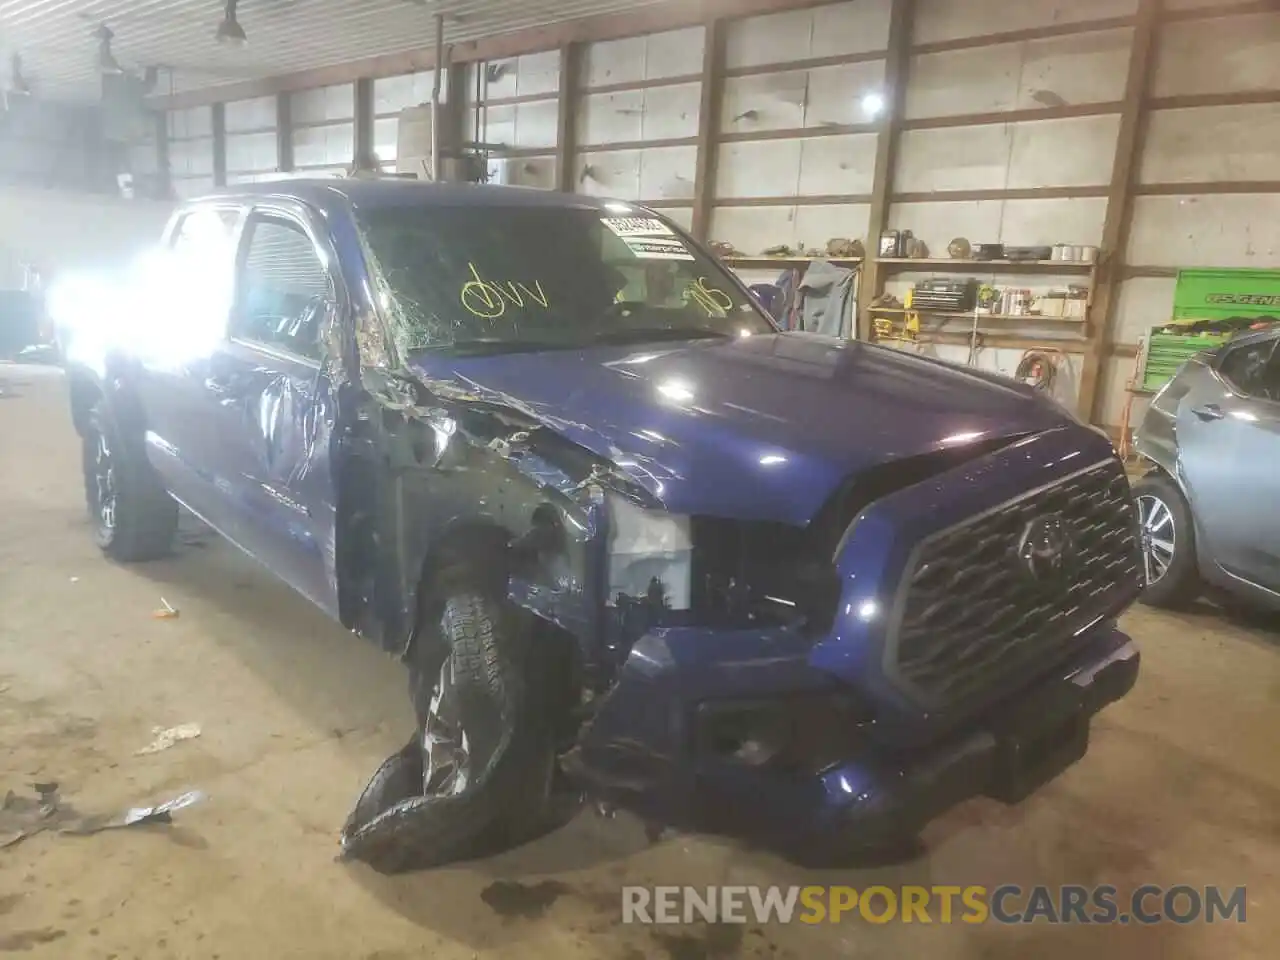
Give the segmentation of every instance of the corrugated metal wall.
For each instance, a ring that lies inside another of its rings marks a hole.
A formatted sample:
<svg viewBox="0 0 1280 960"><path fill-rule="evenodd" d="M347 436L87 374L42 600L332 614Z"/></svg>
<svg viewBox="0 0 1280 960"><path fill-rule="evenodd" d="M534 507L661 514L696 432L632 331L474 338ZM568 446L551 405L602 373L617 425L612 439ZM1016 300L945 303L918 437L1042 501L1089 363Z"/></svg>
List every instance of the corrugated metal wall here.
<svg viewBox="0 0 1280 960"><path fill-rule="evenodd" d="M353 83L333 86L291 94L290 112L292 127L292 146L294 169L299 172L322 173L340 172L352 165L355 148L355 101Z"/></svg>
<svg viewBox="0 0 1280 960"><path fill-rule="evenodd" d="M573 159L572 179L578 192L652 203L687 228L691 222L697 158L695 141L700 120L701 76L705 42L705 29L700 27L588 45L583 54L576 122L578 149Z"/></svg>
<svg viewBox="0 0 1280 960"><path fill-rule="evenodd" d="M862 238L867 234L868 210L877 135L867 130L862 98L883 91L890 0L871 0L747 19L728 25L725 56L726 75L722 114L718 119L719 145L717 197L710 227L711 238L731 242L737 249L752 255L782 243L794 248L822 246L832 237Z"/></svg>
<svg viewBox="0 0 1280 960"><path fill-rule="evenodd" d="M169 140L167 147L170 176L175 193L180 197L195 196L209 191L215 187L214 167L213 111L211 107L202 106L169 112L167 125Z"/></svg>
<svg viewBox="0 0 1280 960"><path fill-rule="evenodd" d="M275 97L261 97L253 99L229 102L224 106L224 123L226 134L226 179L228 184L253 182L276 172L279 166L277 131L277 101Z"/></svg>
<svg viewBox="0 0 1280 960"><path fill-rule="evenodd" d="M495 182L555 188L561 131L573 131L564 181L576 191L650 203L686 225L694 223L699 177L708 180L704 232L753 257L772 246L822 248L831 237L873 239L874 172L887 127L868 107L885 94L894 0L851 0L724 23L714 55L721 60L717 116L702 118L704 61L712 47L703 26L583 45L571 57L557 49L469 67L463 84L467 136L497 145L489 173ZM1140 0L917 0L909 41L895 164L883 208L888 226L910 230L940 258L953 238L1013 244L1102 244ZM1138 169L1113 341L1098 362L1102 422L1119 422L1136 341L1168 311L1175 267L1189 265L1271 265L1280 239L1280 183L1271 172L1280 142L1280 12L1180 20L1177 11L1229 5L1227 0L1165 0L1170 19L1157 26L1146 123ZM347 84L291 95L293 161L298 171L331 171L350 164L355 150L355 90ZM972 362L1010 373L1029 345L1057 345L1067 354L1058 389L1064 401L1076 396L1100 316L1089 323L1001 321ZM227 180L253 178L275 163L274 99L225 105ZM212 185L213 160L209 109L199 108L170 115L170 165L179 193ZM389 169L395 160L396 111L429 99L432 74L376 79L372 141L379 162ZM964 362L966 324L943 319L929 332L927 352ZM1083 279L1060 271L1023 270L985 275L985 281L1044 289ZM922 272L881 265L884 290L900 295ZM700 165L699 144L715 150L713 162Z"/></svg>
<svg viewBox="0 0 1280 960"><path fill-rule="evenodd" d="M556 152L558 139L558 95L560 75L560 56L556 50L473 66L467 72L464 87L469 95L464 131L469 139L504 146L490 157L489 176L492 183L550 188L554 185Z"/></svg>
<svg viewBox="0 0 1280 960"><path fill-rule="evenodd" d="M1280 265L1280 194L1274 191L1280 145L1280 18L1280 12L1171 24L1163 28L1152 80L1154 101L1146 136L1126 256L1132 274L1171 273L1179 267L1200 266L1275 268ZM1120 342L1132 342L1166 318L1173 296L1174 276L1138 276L1122 282L1115 337ZM1102 384L1110 423L1123 402L1128 365L1113 364ZM1261 103L1184 105L1213 99L1250 98L1271 99ZM1204 6L1203 1L1165 0L1176 7Z"/></svg>
<svg viewBox="0 0 1280 960"><path fill-rule="evenodd" d="M380 168L388 172L395 172L398 149L398 117L400 112L406 108L430 102L435 75L435 70L392 77L378 78L373 83L373 146ZM442 83L442 102L446 101L445 90Z"/></svg>

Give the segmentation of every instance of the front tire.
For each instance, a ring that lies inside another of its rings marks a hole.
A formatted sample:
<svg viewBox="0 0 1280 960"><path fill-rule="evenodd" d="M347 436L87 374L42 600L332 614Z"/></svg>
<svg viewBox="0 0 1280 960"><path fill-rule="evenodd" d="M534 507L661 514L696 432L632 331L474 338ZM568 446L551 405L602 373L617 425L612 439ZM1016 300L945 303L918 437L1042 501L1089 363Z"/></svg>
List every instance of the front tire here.
<svg viewBox="0 0 1280 960"><path fill-rule="evenodd" d="M1144 573L1146 585L1140 597L1144 604L1155 607L1172 608L1183 607L1197 600L1202 591L1197 565L1192 515L1189 507L1176 483L1163 473L1155 473L1147 476L1134 485L1133 492L1138 508Z"/></svg>
<svg viewBox="0 0 1280 960"><path fill-rule="evenodd" d="M94 530L95 541L104 554L118 562L141 562L166 556L170 552L178 521L177 505L163 488L147 460L140 441L127 439L105 398L99 398L90 411L82 437L82 456L86 504Z"/></svg>
<svg viewBox="0 0 1280 960"><path fill-rule="evenodd" d="M527 644L518 627L517 615L503 602L465 585L457 575L444 575L441 582L458 584L435 606L437 630L418 637L411 652L410 677L418 728L415 740L389 760L360 798L343 831L344 854L386 873L423 868L491 853L531 838L548 820L555 760L552 717L542 706L539 691L528 683Z"/></svg>

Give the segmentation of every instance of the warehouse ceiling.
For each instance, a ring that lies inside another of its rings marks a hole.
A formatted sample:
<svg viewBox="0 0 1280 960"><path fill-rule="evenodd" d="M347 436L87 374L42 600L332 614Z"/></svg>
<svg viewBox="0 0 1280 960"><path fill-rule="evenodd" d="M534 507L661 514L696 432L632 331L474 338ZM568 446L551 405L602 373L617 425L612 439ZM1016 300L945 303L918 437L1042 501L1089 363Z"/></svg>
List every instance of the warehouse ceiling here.
<svg viewBox="0 0 1280 960"><path fill-rule="evenodd" d="M435 14L444 14L446 42L457 42L522 30L588 15L635 9L661 0L239 0L235 4L220 0L0 0L0 52L4 54L3 89L27 85L38 95L53 99L93 100L99 97L103 38L109 35L109 57L130 72L144 73L147 66L160 68L156 93L203 88L337 64L366 57L432 47ZM234 8L233 24L226 23L228 8ZM15 72L11 65L14 54L21 58Z"/></svg>

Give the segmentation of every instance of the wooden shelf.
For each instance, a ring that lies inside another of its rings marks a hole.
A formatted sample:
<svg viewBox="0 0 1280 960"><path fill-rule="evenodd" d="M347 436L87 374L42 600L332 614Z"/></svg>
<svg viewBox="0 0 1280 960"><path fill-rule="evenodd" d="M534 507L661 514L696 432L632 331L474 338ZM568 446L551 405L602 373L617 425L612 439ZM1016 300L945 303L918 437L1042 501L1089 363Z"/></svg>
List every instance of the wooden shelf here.
<svg viewBox="0 0 1280 960"><path fill-rule="evenodd" d="M976 318L980 320L1046 322L1084 323L1087 317L1056 317L1033 314L999 314L977 313ZM878 307L873 306L869 308L872 313L889 313L896 314L917 313L933 316L961 319L972 321L975 317L974 311L951 311L912 307L908 308Z"/></svg>
<svg viewBox="0 0 1280 960"><path fill-rule="evenodd" d="M1085 352L1087 341L1082 338L1052 340L986 334L979 331L977 345L979 349L990 348L1030 350L1050 350L1054 349L1069 353L1077 354ZM970 335L966 333L932 333L923 333L914 341L905 341L893 339L883 341L871 340L887 347L897 343L912 342L920 344L937 344L955 346L969 346Z"/></svg>
<svg viewBox="0 0 1280 960"><path fill-rule="evenodd" d="M855 268L863 262L860 258L793 257L722 257L721 262L730 268L743 269L764 269L806 266L811 263L818 260L824 260L838 266L848 268Z"/></svg>
<svg viewBox="0 0 1280 960"><path fill-rule="evenodd" d="M1048 273L1058 272L1067 273L1091 273L1097 263L1078 261L1036 260L985 260L942 258L880 258L877 263L905 270L917 269L927 271L946 270L988 272L1027 270Z"/></svg>

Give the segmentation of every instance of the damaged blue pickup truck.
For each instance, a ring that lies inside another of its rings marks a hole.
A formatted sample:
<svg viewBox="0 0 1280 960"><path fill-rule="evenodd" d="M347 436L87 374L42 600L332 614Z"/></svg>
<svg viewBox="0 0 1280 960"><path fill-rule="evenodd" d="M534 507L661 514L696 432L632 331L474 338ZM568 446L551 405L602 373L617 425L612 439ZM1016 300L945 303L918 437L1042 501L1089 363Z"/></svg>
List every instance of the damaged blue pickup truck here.
<svg viewBox="0 0 1280 960"><path fill-rule="evenodd" d="M855 342L778 331L739 280L665 217L631 204L515 188L351 179L249 185L185 204L173 217L158 252L115 292L85 290L66 345L73 422L83 441L85 491L100 548L114 561L154 560L170 550L180 503L340 622L407 663L419 729L366 790L343 834L347 851L387 869L441 863L520 838L542 821L559 778L650 821L742 837L803 857L854 854L908 841L933 817L977 795L1017 802L1084 756L1093 715L1132 688L1140 656L1116 620L1142 589L1139 529L1127 479L1106 438L1028 387L1000 377Z"/></svg>

